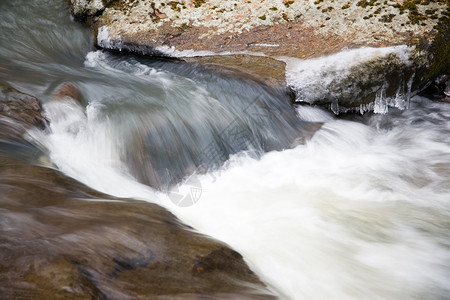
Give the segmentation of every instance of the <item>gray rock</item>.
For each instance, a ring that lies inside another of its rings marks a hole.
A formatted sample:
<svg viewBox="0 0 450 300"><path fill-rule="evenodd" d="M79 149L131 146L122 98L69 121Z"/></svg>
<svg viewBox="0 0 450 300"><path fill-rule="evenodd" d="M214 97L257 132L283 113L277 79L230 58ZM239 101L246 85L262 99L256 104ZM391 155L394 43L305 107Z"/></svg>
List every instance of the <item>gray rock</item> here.
<svg viewBox="0 0 450 300"><path fill-rule="evenodd" d="M70 0L71 8L71 12L74 18L81 20L85 20L86 18L93 17L100 15L104 10L113 0Z"/></svg>

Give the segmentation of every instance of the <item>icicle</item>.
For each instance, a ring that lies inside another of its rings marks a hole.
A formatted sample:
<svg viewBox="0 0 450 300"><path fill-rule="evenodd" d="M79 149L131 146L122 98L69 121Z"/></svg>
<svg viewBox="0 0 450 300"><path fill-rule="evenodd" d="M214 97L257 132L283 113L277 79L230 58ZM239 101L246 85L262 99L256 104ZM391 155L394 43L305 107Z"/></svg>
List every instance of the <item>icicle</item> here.
<svg viewBox="0 0 450 300"><path fill-rule="evenodd" d="M382 114L386 114L388 111L388 100L386 97L386 91L389 85L386 81L381 88L377 91L374 107L374 112L377 113Z"/></svg>
<svg viewBox="0 0 450 300"><path fill-rule="evenodd" d="M362 115L367 112L370 111L372 111L374 108L374 103L369 103L365 104L361 104L359 107L360 114Z"/></svg>
<svg viewBox="0 0 450 300"><path fill-rule="evenodd" d="M339 115L339 107L338 100L335 98L334 98L331 103L331 108L332 112L336 115Z"/></svg>
<svg viewBox="0 0 450 300"><path fill-rule="evenodd" d="M401 110L402 110L406 109L407 103L406 95L405 90L405 84L403 79L398 88L392 105L397 108Z"/></svg>
<svg viewBox="0 0 450 300"><path fill-rule="evenodd" d="M406 98L407 106L408 110L410 108L410 104L411 92L413 82L415 75L415 73L413 73L413 74L409 80L407 84L407 91Z"/></svg>

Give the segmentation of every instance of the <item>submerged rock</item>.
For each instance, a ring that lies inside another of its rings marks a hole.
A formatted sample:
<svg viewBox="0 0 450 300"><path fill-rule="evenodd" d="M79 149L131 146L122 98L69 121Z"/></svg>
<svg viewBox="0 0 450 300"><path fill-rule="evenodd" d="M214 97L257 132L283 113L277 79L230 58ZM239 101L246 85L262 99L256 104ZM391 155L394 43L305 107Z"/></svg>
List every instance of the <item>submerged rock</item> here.
<svg viewBox="0 0 450 300"><path fill-rule="evenodd" d="M77 87L70 83L64 83L53 93L52 98L54 100L59 101L67 98L72 100L79 104L82 104L82 96L80 91Z"/></svg>
<svg viewBox="0 0 450 300"><path fill-rule="evenodd" d="M440 73L431 74L427 69L441 68L440 64L444 63L449 50L430 46L439 36L439 32L448 32L448 16L449 11L448 2L440 0L432 1L367 1L349 2L345 0L337 0L332 2L316 1L244 1L240 0L226 1L213 0L205 1L182 0L178 1L160 0L135 0L103 1L101 6L95 4L102 1L85 1L71 0L73 11L83 12L82 19L88 19L97 37L97 45L101 48L152 55L182 57L209 57L196 60L204 63L218 65L245 71L270 83L283 84L284 80L278 80L278 71L272 75L270 58L282 61L287 57L303 60L334 54L346 49L365 47L380 48L399 45L412 45L408 54L411 62L393 61L391 56L372 57L356 66L341 83L334 83L329 96L318 99L302 99L307 102L329 106L336 112L362 108L372 110L381 105L380 101L395 106L398 91L407 90L406 86L414 73L411 89L417 90ZM267 73L244 67L240 54L260 57L253 63L258 65L266 58ZM288 85L297 95L298 100L303 96L298 85L293 85L288 81ZM377 79L372 82L365 80L381 74L388 78L382 83ZM294 76L287 67L286 74L288 78ZM361 94L362 87L369 91ZM340 110L335 108L338 101ZM276 80L266 80L273 76ZM441 57L438 63L435 56ZM406 91L402 97L408 97ZM230 55L226 59L222 55ZM377 68L371 68L375 63Z"/></svg>
<svg viewBox="0 0 450 300"><path fill-rule="evenodd" d="M258 80L267 85L274 87L279 87L286 86L286 81L285 74L286 62L272 58L261 56L257 56L246 54L236 54L234 55L208 56L190 57L183 59L189 63L197 63L208 66L221 72L227 72L228 70L231 72L238 73L236 75L241 76L245 74L253 79Z"/></svg>

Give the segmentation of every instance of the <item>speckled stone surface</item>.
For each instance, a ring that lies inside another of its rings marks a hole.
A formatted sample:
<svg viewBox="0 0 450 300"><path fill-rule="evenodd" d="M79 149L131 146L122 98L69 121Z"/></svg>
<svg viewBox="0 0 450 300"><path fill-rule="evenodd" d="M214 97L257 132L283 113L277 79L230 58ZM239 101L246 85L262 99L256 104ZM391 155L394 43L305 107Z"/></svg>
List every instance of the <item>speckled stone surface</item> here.
<svg viewBox="0 0 450 300"><path fill-rule="evenodd" d="M180 0L176 1L160 0L122 0L116 1L82 0L72 0L73 12L77 15L94 16L94 28L106 27L109 39L137 46L155 48L163 46L172 47L179 51L187 50L221 52L229 52L245 51L263 53L270 56L287 56L301 58L314 57L334 53L346 48L360 46L383 46L410 43L417 39L432 38L436 31L434 27L447 9L447 3L443 1L421 1L421 4L407 4L415 1L357 1L337 0L331 1L307 0L231 0L227 1L213 0ZM105 44L106 48L114 48L113 44Z"/></svg>

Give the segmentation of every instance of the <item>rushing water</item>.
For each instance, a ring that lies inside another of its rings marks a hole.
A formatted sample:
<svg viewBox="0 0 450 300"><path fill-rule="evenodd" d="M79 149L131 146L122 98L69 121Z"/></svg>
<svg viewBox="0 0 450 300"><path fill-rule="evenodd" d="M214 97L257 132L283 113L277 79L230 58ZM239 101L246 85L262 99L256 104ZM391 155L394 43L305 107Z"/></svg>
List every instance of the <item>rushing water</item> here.
<svg viewBox="0 0 450 300"><path fill-rule="evenodd" d="M141 199L164 206L197 230L227 243L242 254L249 265L280 298L307 299L446 299L450 293L450 114L449 105L418 97L412 98L410 110L402 111L394 110L385 115L366 115L355 120L341 120L320 109L300 106L294 109L283 91L273 90L243 77L219 74L204 68L175 61L152 59L93 50L86 28L71 21L64 1L41 1L0 1L0 79L41 99L51 122L51 135L36 131L30 132L36 142L49 152L51 163L68 175L100 191L117 196ZM51 95L62 82L74 82L83 93L83 107L69 101L52 102ZM188 194L189 202L179 202Z"/></svg>

